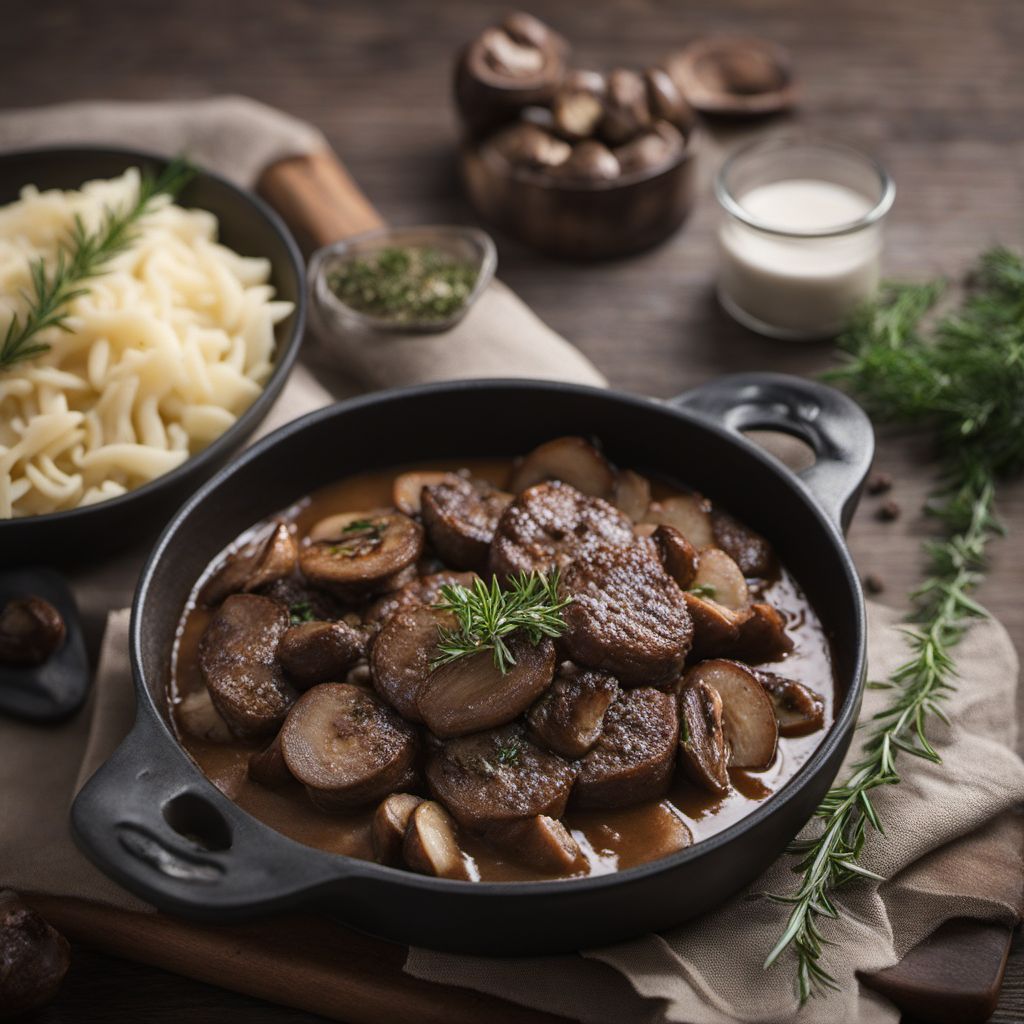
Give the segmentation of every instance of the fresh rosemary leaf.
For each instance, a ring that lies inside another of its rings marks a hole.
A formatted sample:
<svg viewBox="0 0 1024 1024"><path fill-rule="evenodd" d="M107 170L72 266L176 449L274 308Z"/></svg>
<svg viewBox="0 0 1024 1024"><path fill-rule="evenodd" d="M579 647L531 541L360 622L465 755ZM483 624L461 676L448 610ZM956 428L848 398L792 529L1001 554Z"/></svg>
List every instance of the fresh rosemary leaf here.
<svg viewBox="0 0 1024 1024"><path fill-rule="evenodd" d="M89 291L86 282L103 273L110 261L132 244L139 220L149 212L155 198L162 194L176 196L195 174L195 169L183 159L175 159L157 176L143 174L136 202L127 209L120 211L107 210L99 227L93 232L87 231L81 219L76 217L66 240L59 246L52 270L49 274L42 258L32 263L30 270L31 291L23 296L28 306L23 314L12 316L0 344L0 372L48 350L50 346L37 340L41 332L52 327L67 330L68 304Z"/></svg>
<svg viewBox="0 0 1024 1024"><path fill-rule="evenodd" d="M557 570L548 575L540 572L522 573L510 579L506 590L501 588L496 577L492 577L490 585L478 577L471 588L456 584L441 587L442 601L434 607L455 613L458 625L453 629L440 628L437 645L438 654L431 664L436 667L485 650L493 651L494 664L504 676L516 661L506 641L513 633L522 632L535 647L545 637L555 638L561 635L565 627L561 613L572 598L560 598L558 593L559 575Z"/></svg>
<svg viewBox="0 0 1024 1024"><path fill-rule="evenodd" d="M911 656L884 681L868 684L891 691L891 702L871 720L861 754L845 780L831 789L815 813L822 826L817 836L790 844L801 882L795 894L769 897L792 906L786 928L764 963L769 967L791 948L797 957L797 990L801 1002L836 985L821 963L824 941L817 927L818 918L839 916L828 894L859 877L878 878L858 862L868 840L868 829L885 834L868 794L879 786L899 784L896 761L900 753L938 763L942 760L925 735L931 719L949 720L942 706L955 688L954 650L970 621L988 614L971 595L985 579L987 544L1003 530L994 512L998 480L1024 471L1024 259L1002 247L983 255L962 305L926 331L922 325L943 292L942 284L890 285L854 319L840 343L846 354L845 364L828 376L855 394L877 419L929 430L936 443L941 479L926 509L941 524L941 538L925 544L929 575L912 594L912 624L905 629Z"/></svg>

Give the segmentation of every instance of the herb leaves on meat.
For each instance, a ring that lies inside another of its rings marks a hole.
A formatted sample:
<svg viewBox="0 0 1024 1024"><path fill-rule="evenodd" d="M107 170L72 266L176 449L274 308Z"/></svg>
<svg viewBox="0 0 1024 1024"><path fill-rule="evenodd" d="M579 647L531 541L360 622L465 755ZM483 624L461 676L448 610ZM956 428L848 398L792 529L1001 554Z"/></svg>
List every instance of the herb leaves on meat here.
<svg viewBox="0 0 1024 1024"><path fill-rule="evenodd" d="M516 662L506 639L521 630L535 647L545 637L556 638L566 629L560 613L573 599L558 597L559 575L556 569L550 575L541 572L521 573L509 579L507 589L500 588L497 577L492 577L490 585L478 577L471 588L456 584L442 586L440 593L442 600L434 607L455 613L458 625L454 628L439 628L438 653L431 666L437 667L485 650L493 651L494 664L504 676Z"/></svg>
<svg viewBox="0 0 1024 1024"><path fill-rule="evenodd" d="M797 957L797 987L801 1004L817 992L836 987L821 961L825 939L819 929L819 919L841 916L830 893L858 877L878 878L858 862L871 830L884 832L869 795L874 788L900 782L896 761L900 752L938 763L941 759L927 739L927 725L934 718L949 722L941 705L955 688L954 650L970 620L988 614L971 596L984 579L987 543L1002 530L994 509L998 480L1024 471L1024 259L1002 247L984 255L962 305L925 333L921 324L942 295L942 284L891 285L855 318L840 343L847 355L846 364L828 375L856 395L878 420L931 428L942 463L941 478L927 509L940 525L940 536L926 544L929 576L913 594L912 626L907 629L912 654L886 681L868 685L892 691L892 702L872 719L861 755L846 780L831 789L815 814L823 826L815 837L793 843L790 851L801 857L794 870L803 877L796 894L769 897L792 907L787 926L764 966L770 966L791 946Z"/></svg>

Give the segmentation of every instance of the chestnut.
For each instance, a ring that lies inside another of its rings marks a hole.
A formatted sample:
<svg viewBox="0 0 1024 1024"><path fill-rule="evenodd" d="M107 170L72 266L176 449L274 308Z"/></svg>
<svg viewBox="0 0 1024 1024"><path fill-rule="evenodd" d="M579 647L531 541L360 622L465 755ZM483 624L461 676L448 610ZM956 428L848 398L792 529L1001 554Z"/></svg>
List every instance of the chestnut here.
<svg viewBox="0 0 1024 1024"><path fill-rule="evenodd" d="M606 90L606 83L603 76L598 72L575 69L567 74L552 100L552 110L555 127L563 136L572 140L579 140L593 135L605 112L604 97Z"/></svg>
<svg viewBox="0 0 1024 1024"><path fill-rule="evenodd" d="M70 965L69 946L66 940L37 913L26 905L16 893L10 890L1 890L0 895L0 1019L8 1019L41 1006L54 996Z"/></svg>
<svg viewBox="0 0 1024 1024"><path fill-rule="evenodd" d="M658 120L648 129L624 145L614 149L614 155L618 158L623 173L637 172L664 167L679 156L685 147L684 137L674 125L665 120Z"/></svg>
<svg viewBox="0 0 1024 1024"><path fill-rule="evenodd" d="M511 164L539 169L558 167L566 162L570 157L572 150L570 145L534 124L526 122L519 122L501 130L489 144Z"/></svg>
<svg viewBox="0 0 1024 1024"><path fill-rule="evenodd" d="M594 139L586 139L574 145L570 157L559 167L559 174L568 178L594 182L612 180L618 177L621 171L619 160L605 145Z"/></svg>
<svg viewBox="0 0 1024 1024"><path fill-rule="evenodd" d="M620 145L626 143L651 123L651 116L644 79L635 71L624 69L615 69L608 77L607 95L605 102L605 113L598 130L605 141L612 145Z"/></svg>
<svg viewBox="0 0 1024 1024"><path fill-rule="evenodd" d="M63 644L66 633L66 626L60 613L52 604L40 597L31 596L9 600L0 611L0 664L24 667L38 666L44 663Z"/></svg>
<svg viewBox="0 0 1024 1024"><path fill-rule="evenodd" d="M652 116L656 120L667 121L686 136L692 131L696 120L695 112L685 99L674 81L664 69L657 67L650 67L644 74L648 105Z"/></svg>

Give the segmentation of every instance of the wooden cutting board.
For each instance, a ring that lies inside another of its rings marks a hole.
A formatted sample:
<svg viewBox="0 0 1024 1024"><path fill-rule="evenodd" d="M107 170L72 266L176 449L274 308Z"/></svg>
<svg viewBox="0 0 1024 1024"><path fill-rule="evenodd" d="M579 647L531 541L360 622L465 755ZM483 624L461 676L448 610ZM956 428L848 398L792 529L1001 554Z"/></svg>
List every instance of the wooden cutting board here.
<svg viewBox="0 0 1024 1024"><path fill-rule="evenodd" d="M79 901L40 896L29 901L66 936L123 957L167 969L192 978L352 1024L407 1024L560 1024L565 1018L529 1010L495 997L421 981L402 972L407 948L357 933L319 917L289 915L232 926L199 925L156 914L139 914ZM884 994L919 1024L971 1024L985 1020L995 1009L1012 937L1010 928L971 921L949 921L913 950L897 966L861 978L864 984ZM280 212L306 251L383 225L383 220L334 155L326 151L307 157L290 158L268 167L257 189Z"/></svg>

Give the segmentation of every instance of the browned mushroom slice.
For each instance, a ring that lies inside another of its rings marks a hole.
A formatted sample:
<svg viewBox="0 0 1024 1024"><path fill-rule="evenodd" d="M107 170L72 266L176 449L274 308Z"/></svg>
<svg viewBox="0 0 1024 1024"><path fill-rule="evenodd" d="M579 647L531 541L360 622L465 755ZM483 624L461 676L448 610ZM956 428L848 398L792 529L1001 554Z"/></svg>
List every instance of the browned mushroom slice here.
<svg viewBox="0 0 1024 1024"><path fill-rule="evenodd" d="M221 604L204 633L199 644L199 665L216 709L236 736L243 738L266 735L279 727L296 696L286 681L276 655L278 643L288 626L288 613L282 605L265 597L249 594L232 594Z"/></svg>
<svg viewBox="0 0 1024 1024"><path fill-rule="evenodd" d="M573 795L574 803L583 808L615 808L660 798L668 787L674 766L679 733L679 720L674 695L647 687L622 692L606 713L602 733L593 749L583 758Z"/></svg>
<svg viewBox="0 0 1024 1024"><path fill-rule="evenodd" d="M697 571L699 557L697 551L681 532L674 527L664 524L653 527L651 536L655 544L661 561L666 571L682 589L686 590L693 584Z"/></svg>
<svg viewBox="0 0 1024 1024"><path fill-rule="evenodd" d="M662 567L654 543L640 539L631 548L605 548L575 562L564 572L562 590L573 601L562 612L566 630L560 642L572 661L612 673L624 685L656 685L679 674L691 645L692 625L682 590Z"/></svg>
<svg viewBox="0 0 1024 1024"><path fill-rule="evenodd" d="M183 697L175 709L177 722L184 733L192 737L218 743L227 743L231 741L232 734L225 721L213 704L209 690L204 687Z"/></svg>
<svg viewBox="0 0 1024 1024"><path fill-rule="evenodd" d="M389 794L375 810L371 828L371 837L375 859L380 863L397 867L401 863L403 845L409 822L415 809L423 802L423 798L412 794L402 792Z"/></svg>
<svg viewBox="0 0 1024 1024"><path fill-rule="evenodd" d="M371 675L376 689L405 718L415 722L422 721L417 703L420 691L431 672L430 663L437 653L438 632L440 628L453 628L456 620L451 613L421 605L415 605L397 612L387 620L374 640L370 656Z"/></svg>
<svg viewBox="0 0 1024 1024"><path fill-rule="evenodd" d="M403 854L407 867L419 873L443 878L467 880L469 875L455 832L455 826L447 811L439 804L433 801L423 801L412 811L403 842Z"/></svg>
<svg viewBox="0 0 1024 1024"><path fill-rule="evenodd" d="M717 690L703 681L699 680L681 689L678 698L681 728L680 743L680 756L683 769L691 780L716 795L724 795L729 790L728 762L729 750L724 736L722 699Z"/></svg>
<svg viewBox="0 0 1024 1024"><path fill-rule="evenodd" d="M424 488L422 498L423 521L432 546L444 562L456 568L483 571L486 566L489 549L498 521L513 497L496 489L486 482L456 476Z"/></svg>
<svg viewBox="0 0 1024 1024"><path fill-rule="evenodd" d="M714 544L714 538L711 524L711 505L709 501L698 494L682 494L651 503L644 521L672 526L679 530L693 546L699 549Z"/></svg>
<svg viewBox="0 0 1024 1024"><path fill-rule="evenodd" d="M570 760L584 756L599 739L605 714L620 690L614 677L605 673L583 670L575 670L569 673L560 673L551 687L529 711L528 720L531 737L541 745Z"/></svg>
<svg viewBox="0 0 1024 1024"><path fill-rule="evenodd" d="M523 820L493 826L485 832L487 840L516 860L543 873L564 874L580 868L583 864L583 855L579 845L562 822L546 815L537 815Z"/></svg>
<svg viewBox="0 0 1024 1024"><path fill-rule="evenodd" d="M753 603L749 610L749 615L739 624L739 635L730 655L739 660L753 664L778 661L782 659L793 650L794 644L792 638L786 633L783 619L778 610L766 603Z"/></svg>
<svg viewBox="0 0 1024 1024"><path fill-rule="evenodd" d="M700 550L696 573L690 587L698 596L712 599L719 605L733 611L745 611L750 605L749 591L743 574L736 563L721 549L710 547Z"/></svg>
<svg viewBox="0 0 1024 1024"><path fill-rule="evenodd" d="M772 702L749 666L723 659L702 662L688 672L685 681L687 687L702 683L716 690L721 696L723 733L729 748L729 766L756 771L767 769L774 759L778 736L778 727Z"/></svg>
<svg viewBox="0 0 1024 1024"><path fill-rule="evenodd" d="M12 890L0 890L0 1019L6 1020L17 1017L42 1006L54 997L70 965L69 945L67 940Z"/></svg>
<svg viewBox="0 0 1024 1024"><path fill-rule="evenodd" d="M281 747L289 772L304 784L314 804L328 810L352 808L381 798L404 781L415 760L416 742L413 728L368 690L346 683L328 683L313 687L301 696L290 712L281 731Z"/></svg>
<svg viewBox="0 0 1024 1024"><path fill-rule="evenodd" d="M0 665L33 666L42 665L63 644L66 634L66 625L59 611L50 602L36 596L8 600L0 610Z"/></svg>
<svg viewBox="0 0 1024 1024"><path fill-rule="evenodd" d="M348 599L357 599L392 589L401 584L401 574L415 563L423 548L423 529L418 523L402 513L348 513L331 517L315 526L310 535L310 542L300 550L300 566L303 573L310 581Z"/></svg>
<svg viewBox="0 0 1024 1024"><path fill-rule="evenodd" d="M302 689L324 682L343 680L348 669L364 656L366 649L366 636L344 622L320 622L314 621L291 626L282 636L277 649L278 659L293 684Z"/></svg>
<svg viewBox="0 0 1024 1024"><path fill-rule="evenodd" d="M288 610L291 624L312 621L336 621L342 619L346 614L345 606L339 599L325 591L310 586L297 575L277 580L262 590L262 595L270 598L285 606Z"/></svg>
<svg viewBox="0 0 1024 1024"><path fill-rule="evenodd" d="M693 623L693 641L688 660L695 662L732 653L739 640L740 625L749 613L738 613L726 608L709 598L702 597L688 591L685 596L688 611Z"/></svg>
<svg viewBox="0 0 1024 1024"><path fill-rule="evenodd" d="M248 546L230 555L202 587L198 596L199 603L209 607L215 606L231 593L257 591L291 575L295 570L298 553L297 544L287 523L279 522L265 539L254 546Z"/></svg>
<svg viewBox="0 0 1024 1024"><path fill-rule="evenodd" d="M422 508L422 492L424 487L438 484L442 482L461 479L457 474L441 471L413 471L398 475L393 482L393 503L398 510L407 516L418 516Z"/></svg>
<svg viewBox="0 0 1024 1024"><path fill-rule="evenodd" d="M428 757L426 775L432 796L443 803L462 826L479 830L497 824L542 814L558 818L563 814L576 773L574 768L557 756L541 749L527 739L521 726L514 724L445 742Z"/></svg>
<svg viewBox="0 0 1024 1024"><path fill-rule="evenodd" d="M651 487L648 479L629 469L618 470L616 475L612 500L614 505L635 522L640 522L645 516L651 500Z"/></svg>
<svg viewBox="0 0 1024 1024"><path fill-rule="evenodd" d="M516 495L543 481L558 480L589 496L605 498L612 494L615 483L615 471L605 458L592 444L581 437L568 436L555 439L541 445L528 454L517 467L512 477L510 488Z"/></svg>
<svg viewBox="0 0 1024 1024"><path fill-rule="evenodd" d="M491 650L482 651L440 666L431 673L420 689L416 701L420 718L436 736L443 738L462 736L510 722L528 708L552 682L555 668L554 644L546 638L534 647L525 636L514 634L507 643L515 662L504 675L496 666Z"/></svg>
<svg viewBox="0 0 1024 1024"><path fill-rule="evenodd" d="M711 514L711 521L715 544L724 551L734 560L746 577L773 578L778 575L778 564L773 549L766 539L722 510L714 509Z"/></svg>
<svg viewBox="0 0 1024 1024"><path fill-rule="evenodd" d="M824 724L824 699L820 694L798 682L764 670L755 670L754 675L767 692L774 706L780 735L784 737L796 737L808 735L821 729Z"/></svg>
<svg viewBox="0 0 1024 1024"><path fill-rule="evenodd" d="M248 764L248 774L250 778L262 785L273 787L280 786L293 779L284 759L281 741L279 733L268 747L251 755Z"/></svg>
<svg viewBox="0 0 1024 1024"><path fill-rule="evenodd" d="M584 494L570 485L555 481L538 484L525 490L508 507L500 519L490 551L490 569L500 577L538 570L547 571L554 567L563 568L576 558L585 559L600 547L624 547L633 543L634 536L629 519L607 502Z"/></svg>
<svg viewBox="0 0 1024 1024"><path fill-rule="evenodd" d="M459 585L467 588L472 586L477 577L476 573L464 572L439 571L428 575L420 576L396 590L375 600L364 612L364 621L371 624L382 623L399 610L419 605L436 605L441 599L441 591L444 586Z"/></svg>

